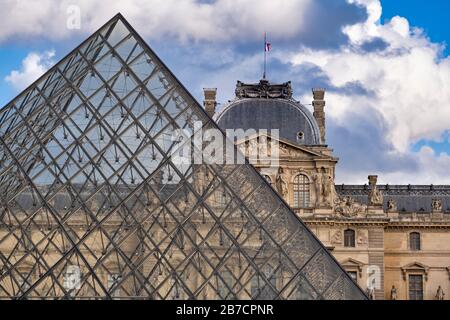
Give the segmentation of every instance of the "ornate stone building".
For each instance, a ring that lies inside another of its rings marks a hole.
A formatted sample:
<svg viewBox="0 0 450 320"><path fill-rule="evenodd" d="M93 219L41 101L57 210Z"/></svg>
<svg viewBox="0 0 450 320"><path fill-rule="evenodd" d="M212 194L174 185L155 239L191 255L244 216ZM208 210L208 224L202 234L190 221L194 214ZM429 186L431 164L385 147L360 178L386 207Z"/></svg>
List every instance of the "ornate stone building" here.
<svg viewBox="0 0 450 320"><path fill-rule="evenodd" d="M256 84L244 84L238 81L236 89L236 97L216 113L215 89L205 89L205 109L223 129L279 129L279 137L268 134L254 134L237 141L239 148L254 160L254 165L309 227L361 287L374 299L440 299L450 292L450 186L377 185L377 175L369 175L367 185L335 185L334 180L338 160L326 142L324 89L313 89L312 113L303 105L293 99L290 82L274 86L265 79ZM279 150L279 165L274 166L258 160L255 155L259 145L268 143L272 139L276 139Z"/></svg>

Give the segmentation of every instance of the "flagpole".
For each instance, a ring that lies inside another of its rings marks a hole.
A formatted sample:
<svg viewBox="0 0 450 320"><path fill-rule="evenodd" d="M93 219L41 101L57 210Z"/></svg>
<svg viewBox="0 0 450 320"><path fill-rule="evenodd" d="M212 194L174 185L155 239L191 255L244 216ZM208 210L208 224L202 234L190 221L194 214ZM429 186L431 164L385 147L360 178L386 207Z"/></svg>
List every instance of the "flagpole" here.
<svg viewBox="0 0 450 320"><path fill-rule="evenodd" d="M266 31L264 34L264 65L263 80L267 79L266 78L266 44L267 46Z"/></svg>

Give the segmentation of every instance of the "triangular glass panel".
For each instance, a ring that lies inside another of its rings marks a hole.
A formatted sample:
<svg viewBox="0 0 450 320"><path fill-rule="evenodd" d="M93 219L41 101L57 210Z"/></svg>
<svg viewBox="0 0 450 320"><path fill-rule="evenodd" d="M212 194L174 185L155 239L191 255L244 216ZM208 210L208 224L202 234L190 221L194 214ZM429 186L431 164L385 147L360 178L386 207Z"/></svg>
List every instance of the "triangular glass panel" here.
<svg viewBox="0 0 450 320"><path fill-rule="evenodd" d="M219 129L209 116L123 17L119 13L54 67L0 111L0 298L45 299L355 299L366 299L365 295L318 240L251 165L203 161L180 162L186 156L220 158L222 152L212 152L208 143L195 143L196 136L204 130Z"/></svg>

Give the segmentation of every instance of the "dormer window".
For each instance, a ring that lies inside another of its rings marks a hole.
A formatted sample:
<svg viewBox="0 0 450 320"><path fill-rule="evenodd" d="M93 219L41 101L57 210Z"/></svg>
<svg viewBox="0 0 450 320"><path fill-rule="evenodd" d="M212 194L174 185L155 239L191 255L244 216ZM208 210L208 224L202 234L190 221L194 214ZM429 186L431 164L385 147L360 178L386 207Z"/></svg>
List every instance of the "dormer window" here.
<svg viewBox="0 0 450 320"><path fill-rule="evenodd" d="M302 142L304 139L304 132L300 131L297 133L297 140L298 142Z"/></svg>

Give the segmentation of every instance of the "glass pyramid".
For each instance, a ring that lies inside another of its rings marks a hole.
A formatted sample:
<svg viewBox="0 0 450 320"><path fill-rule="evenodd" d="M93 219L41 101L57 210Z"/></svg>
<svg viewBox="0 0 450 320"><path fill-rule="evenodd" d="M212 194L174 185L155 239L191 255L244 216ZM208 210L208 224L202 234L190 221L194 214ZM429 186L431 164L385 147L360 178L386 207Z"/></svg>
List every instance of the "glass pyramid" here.
<svg viewBox="0 0 450 320"><path fill-rule="evenodd" d="M173 138L173 131L182 128L186 139L194 135L195 123L201 122L204 128L218 128L195 100L119 13L0 111L0 298L7 299L366 299L365 295L315 237L250 164L178 164L172 156L185 141ZM194 146L192 152L203 152Z"/></svg>

